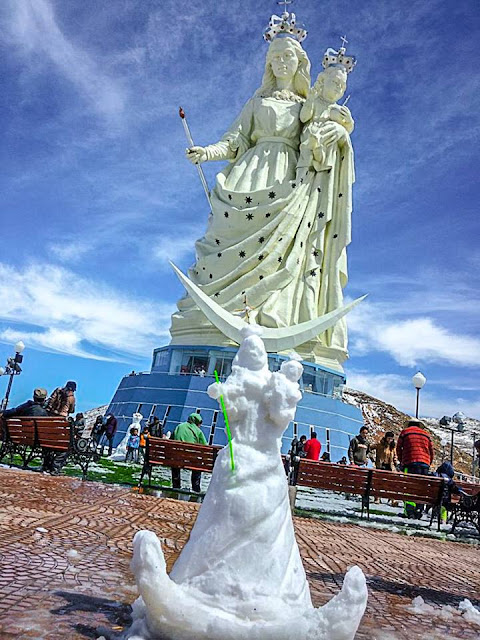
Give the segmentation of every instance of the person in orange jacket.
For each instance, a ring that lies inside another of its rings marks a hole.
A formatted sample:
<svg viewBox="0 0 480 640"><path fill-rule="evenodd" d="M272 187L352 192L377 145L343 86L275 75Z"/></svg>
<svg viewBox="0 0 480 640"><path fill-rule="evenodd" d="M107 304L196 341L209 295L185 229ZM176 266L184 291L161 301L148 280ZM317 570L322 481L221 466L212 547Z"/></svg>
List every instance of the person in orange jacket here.
<svg viewBox="0 0 480 640"><path fill-rule="evenodd" d="M145 452L147 441L147 440L150 436L149 426L146 426L141 433L140 437L139 452L139 461L141 460L143 461L145 457Z"/></svg>

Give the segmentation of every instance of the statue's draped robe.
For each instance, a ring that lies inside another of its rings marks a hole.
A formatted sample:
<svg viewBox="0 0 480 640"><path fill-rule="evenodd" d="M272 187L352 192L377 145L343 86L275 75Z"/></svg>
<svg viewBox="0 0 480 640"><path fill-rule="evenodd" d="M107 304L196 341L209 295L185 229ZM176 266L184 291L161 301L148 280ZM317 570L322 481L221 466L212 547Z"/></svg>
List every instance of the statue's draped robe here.
<svg viewBox="0 0 480 640"><path fill-rule="evenodd" d="M218 144L218 157L229 158L231 162L217 177L211 196L212 210L205 236L196 243L197 261L189 271L189 277L219 304L230 312L244 308L244 295L251 310L250 319L266 327L283 327L310 320L342 306L342 290L347 281L346 247L351 238L351 192L353 180L353 154L349 138L342 148L336 145L327 152L327 160L318 172L305 159L298 165L302 125L299 118L302 103L272 98L254 97L245 106L239 117ZM178 302L178 311L172 317L172 344L230 345L229 340L214 328L187 295ZM343 319L331 330L297 349L302 358L312 360L324 354L326 346L340 362L346 358L347 340L346 325Z"/></svg>

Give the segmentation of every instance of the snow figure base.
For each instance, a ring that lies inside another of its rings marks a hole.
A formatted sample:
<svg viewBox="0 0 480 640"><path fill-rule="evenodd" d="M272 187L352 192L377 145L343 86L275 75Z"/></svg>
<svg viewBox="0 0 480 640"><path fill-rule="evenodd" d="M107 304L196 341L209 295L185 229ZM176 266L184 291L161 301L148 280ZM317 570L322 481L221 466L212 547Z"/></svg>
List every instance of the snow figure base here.
<svg viewBox="0 0 480 640"><path fill-rule="evenodd" d="M365 610L367 599L365 577L358 567L351 568L346 575L341 592L322 608L314 609L294 532L288 497L288 487L280 455L280 440L283 432L294 416L296 405L301 397L298 384L303 367L295 360L284 362L279 372L269 372L263 342L250 327L233 362L232 375L223 383L210 385L208 392L214 398L223 395L233 436L235 471L231 471L228 446L217 457L209 488L188 541L168 577L160 541L153 532L140 531L135 535L132 565L140 595L133 609L134 622L126 637L132 640L286 640L294 636L299 640L352 640Z"/></svg>

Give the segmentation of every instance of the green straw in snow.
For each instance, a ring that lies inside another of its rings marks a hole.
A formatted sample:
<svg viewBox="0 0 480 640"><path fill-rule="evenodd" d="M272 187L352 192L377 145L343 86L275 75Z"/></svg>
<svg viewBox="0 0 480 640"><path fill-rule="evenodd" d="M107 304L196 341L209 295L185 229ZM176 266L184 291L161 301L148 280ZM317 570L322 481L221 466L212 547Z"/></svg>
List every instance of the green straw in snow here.
<svg viewBox="0 0 480 640"><path fill-rule="evenodd" d="M225 424L229 445L230 454L231 462L231 468L233 472L235 468L233 453L233 449L232 438L230 429L229 424L228 417L224 402L223 395L220 395L220 403L224 417ZM217 383L220 383L218 374L216 369L214 372L215 378Z"/></svg>

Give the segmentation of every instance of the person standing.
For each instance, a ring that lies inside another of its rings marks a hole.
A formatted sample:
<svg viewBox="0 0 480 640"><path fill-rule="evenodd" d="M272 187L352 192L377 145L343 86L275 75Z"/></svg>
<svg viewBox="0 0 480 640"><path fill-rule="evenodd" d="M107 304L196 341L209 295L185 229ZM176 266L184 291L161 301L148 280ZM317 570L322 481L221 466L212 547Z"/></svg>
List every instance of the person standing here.
<svg viewBox="0 0 480 640"><path fill-rule="evenodd" d="M428 475L434 456L434 451L432 441L430 435L425 431L423 423L417 419L411 419L399 435L396 450L399 461L403 470L408 473L422 475Z"/></svg>
<svg viewBox="0 0 480 640"><path fill-rule="evenodd" d="M92 436L97 445L98 446L102 437L104 433L104 419L102 415L98 415L95 420L94 425L92 429Z"/></svg>
<svg viewBox="0 0 480 640"><path fill-rule="evenodd" d="M113 446L113 442L117 429L117 420L113 414L108 414L105 424L105 428L104 432L105 436L108 441L108 456L112 455Z"/></svg>
<svg viewBox="0 0 480 640"><path fill-rule="evenodd" d="M76 382L72 381L68 381L64 387L59 387L55 389L45 403L45 408L49 416L54 417L63 417L66 421L70 413L75 413L75 392L77 388ZM57 452L53 449L50 450L44 449L44 460L42 470L49 472L52 475L61 475L63 466L67 463L69 451Z"/></svg>
<svg viewBox="0 0 480 640"><path fill-rule="evenodd" d="M296 436L292 439L290 451L288 456L286 456L284 465L287 476L290 476L290 485L296 485L299 469L299 465L301 458L305 458L306 454L304 449L307 439L305 435L302 435L299 440Z"/></svg>
<svg viewBox="0 0 480 640"><path fill-rule="evenodd" d="M77 438L81 437L86 425L85 422L84 414L82 413L77 413L73 424L75 437Z"/></svg>
<svg viewBox="0 0 480 640"><path fill-rule="evenodd" d="M317 433L312 431L311 438L307 440L304 446L304 450L306 455L306 459L317 461L319 460L321 449L321 444L317 438Z"/></svg>
<svg viewBox="0 0 480 640"><path fill-rule="evenodd" d="M163 437L163 426L158 417L156 416L152 416L149 421L148 425L150 435L154 437L159 437L159 438Z"/></svg>
<svg viewBox="0 0 480 640"><path fill-rule="evenodd" d="M424 429L423 423L417 419L412 419L407 422L407 426L403 429L399 436L396 449L401 468L407 474L428 475L434 456L433 444L430 436ZM418 505L414 502L410 501L404 501L404 509L406 517L420 519L423 512L423 505Z"/></svg>
<svg viewBox="0 0 480 640"><path fill-rule="evenodd" d="M375 454L372 458L376 468L379 469L392 471L396 471L398 463L396 452L396 446L393 431L387 431L382 439L378 442L370 446L370 453Z"/></svg>
<svg viewBox="0 0 480 640"><path fill-rule="evenodd" d="M206 439L200 427L203 421L201 415L197 413L191 413L185 423L180 423L176 428L172 436L172 440L194 444L207 445ZM192 470L191 475L191 484L193 492L200 492L201 475L201 471ZM181 489L181 468L171 467L172 479L172 487L175 489Z"/></svg>
<svg viewBox="0 0 480 640"><path fill-rule="evenodd" d="M46 402L45 407L49 416L58 416L67 418L69 414L74 413L75 409L75 392L77 388L76 382L72 381L68 381L65 386L56 388Z"/></svg>
<svg viewBox="0 0 480 640"><path fill-rule="evenodd" d="M149 426L146 426L143 430L140 435L140 441L138 454L138 458L139 462L145 460L145 452L147 444L147 441L150 436Z"/></svg>
<svg viewBox="0 0 480 640"><path fill-rule="evenodd" d="M44 406L47 395L46 389L42 388L35 388L33 394L33 400L29 400L18 406L17 407L5 410L2 415L6 418L21 416L32 416L36 417L49 416Z"/></svg>
<svg viewBox="0 0 480 640"><path fill-rule="evenodd" d="M125 462L127 462L131 459L134 463L138 462L138 455L140 443L140 438L138 434L138 429L132 428L130 431L130 435L127 444L127 451L125 459Z"/></svg>
<svg viewBox="0 0 480 640"><path fill-rule="evenodd" d="M369 430L367 426L362 426L358 435L351 439L348 451L348 456L350 464L363 467L367 465L370 451L370 444L367 438Z"/></svg>

